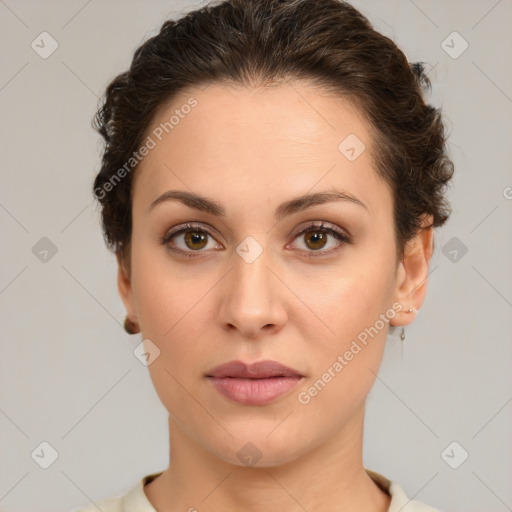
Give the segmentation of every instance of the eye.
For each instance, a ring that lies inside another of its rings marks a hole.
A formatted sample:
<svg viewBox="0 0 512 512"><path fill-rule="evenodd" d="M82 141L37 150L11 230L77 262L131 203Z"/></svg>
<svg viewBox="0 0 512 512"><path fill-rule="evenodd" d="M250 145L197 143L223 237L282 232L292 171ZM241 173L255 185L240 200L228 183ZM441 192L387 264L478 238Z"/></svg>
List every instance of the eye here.
<svg viewBox="0 0 512 512"><path fill-rule="evenodd" d="M187 224L178 227L168 232L162 237L161 242L164 245L168 245L169 249L182 254L188 257L195 257L197 252L202 252L203 248L214 249L222 247L222 245L213 243L208 247L209 242L208 237L213 239L213 235L206 229L198 225Z"/></svg>
<svg viewBox="0 0 512 512"><path fill-rule="evenodd" d="M350 237L331 225L331 227L326 227L322 221L319 225L314 223L307 226L294 235L294 239L304 235L301 241L303 246L300 250L303 250L307 252L307 257L312 257L323 256L331 253L339 249L339 247L346 243L351 243ZM328 250L321 250L329 246L329 237L330 237L335 239Z"/></svg>
<svg viewBox="0 0 512 512"><path fill-rule="evenodd" d="M190 224L186 224L174 228L165 234L161 239L162 244L168 246L169 250L179 253L187 257L193 257L200 256L199 252L206 252L202 249L219 249L223 247L221 244L215 243L211 232L200 225ZM317 257L332 253L345 243L351 243L351 238L333 226L328 227L322 222L319 224L310 224L294 234L293 238L296 239L305 234L302 240L303 246L300 250L306 252L308 257ZM321 250L329 246L329 238L334 238L337 242L331 243L332 247L327 250ZM212 238L211 244L208 238Z"/></svg>

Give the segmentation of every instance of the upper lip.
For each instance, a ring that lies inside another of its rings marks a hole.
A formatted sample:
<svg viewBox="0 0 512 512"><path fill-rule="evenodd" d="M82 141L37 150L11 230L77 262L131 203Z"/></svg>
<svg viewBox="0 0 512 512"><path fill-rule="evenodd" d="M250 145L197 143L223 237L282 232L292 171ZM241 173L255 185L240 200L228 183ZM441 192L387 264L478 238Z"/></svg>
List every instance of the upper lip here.
<svg viewBox="0 0 512 512"><path fill-rule="evenodd" d="M266 360L251 364L247 364L241 361L232 361L219 365L206 375L212 377L220 378L224 377L243 378L251 378L258 379L274 377L303 377L298 371L271 360Z"/></svg>

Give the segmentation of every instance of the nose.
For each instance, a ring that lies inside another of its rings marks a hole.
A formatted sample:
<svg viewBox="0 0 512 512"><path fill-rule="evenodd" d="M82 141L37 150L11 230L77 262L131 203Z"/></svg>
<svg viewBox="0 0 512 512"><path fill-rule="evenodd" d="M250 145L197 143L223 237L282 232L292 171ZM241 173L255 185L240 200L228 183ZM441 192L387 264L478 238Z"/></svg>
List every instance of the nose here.
<svg viewBox="0 0 512 512"><path fill-rule="evenodd" d="M221 291L222 295L218 318L223 329L230 331L237 331L245 338L256 339L262 336L279 332L287 320L287 314L285 306L286 288L282 281L270 267L271 263L264 250L257 259L250 263L246 261L236 253L233 254L233 267L225 278L225 285Z"/></svg>

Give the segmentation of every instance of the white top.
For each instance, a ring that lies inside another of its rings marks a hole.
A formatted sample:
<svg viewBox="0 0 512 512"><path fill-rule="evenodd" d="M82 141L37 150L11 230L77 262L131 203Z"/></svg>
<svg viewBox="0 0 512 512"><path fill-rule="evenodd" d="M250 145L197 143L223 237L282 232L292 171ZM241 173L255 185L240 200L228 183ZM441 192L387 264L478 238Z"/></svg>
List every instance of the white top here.
<svg viewBox="0 0 512 512"><path fill-rule="evenodd" d="M92 504L80 509L74 509L69 512L98 512L98 508L103 512L157 512L148 499L143 489L144 485L150 482L163 472L150 474L145 476L125 494L121 495L116 495L97 502L96 505ZM402 488L397 482L391 481L378 473L365 469L366 472L379 487L391 496L391 502L387 512L440 512L440 511L421 503L408 498Z"/></svg>

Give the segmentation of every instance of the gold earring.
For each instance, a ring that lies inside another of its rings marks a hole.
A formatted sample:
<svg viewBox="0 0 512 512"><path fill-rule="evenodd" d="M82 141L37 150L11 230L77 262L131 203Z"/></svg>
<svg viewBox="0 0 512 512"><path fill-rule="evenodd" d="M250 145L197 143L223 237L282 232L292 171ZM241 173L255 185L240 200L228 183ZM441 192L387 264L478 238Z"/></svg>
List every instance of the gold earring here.
<svg viewBox="0 0 512 512"><path fill-rule="evenodd" d="M124 328L127 333L133 335L131 334L136 334L140 332L140 328L138 324L134 322L132 322L127 315L124 321Z"/></svg>

